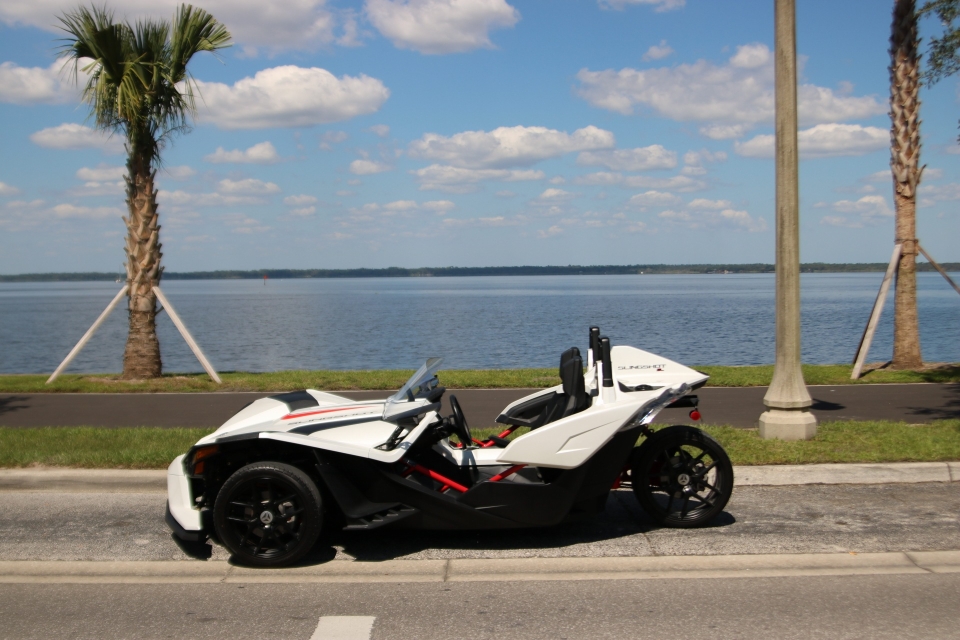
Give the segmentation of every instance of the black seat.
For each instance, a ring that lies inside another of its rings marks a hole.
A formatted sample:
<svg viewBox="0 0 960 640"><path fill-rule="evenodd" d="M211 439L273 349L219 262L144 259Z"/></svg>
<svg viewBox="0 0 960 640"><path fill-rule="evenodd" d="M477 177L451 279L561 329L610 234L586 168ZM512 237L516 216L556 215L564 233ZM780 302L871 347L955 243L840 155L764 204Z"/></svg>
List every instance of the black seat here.
<svg viewBox="0 0 960 640"><path fill-rule="evenodd" d="M578 347L572 347L561 354L559 372L563 388L563 393L558 395L558 414L552 420L558 420L582 411L590 406L590 397L586 394L583 371L583 362Z"/></svg>
<svg viewBox="0 0 960 640"><path fill-rule="evenodd" d="M528 427L533 429L582 411L591 405L591 399L585 390L582 359L578 348L574 347L561 354L559 373L562 383L562 391L537 397L527 402L514 407L506 414L499 416L497 421L504 424Z"/></svg>

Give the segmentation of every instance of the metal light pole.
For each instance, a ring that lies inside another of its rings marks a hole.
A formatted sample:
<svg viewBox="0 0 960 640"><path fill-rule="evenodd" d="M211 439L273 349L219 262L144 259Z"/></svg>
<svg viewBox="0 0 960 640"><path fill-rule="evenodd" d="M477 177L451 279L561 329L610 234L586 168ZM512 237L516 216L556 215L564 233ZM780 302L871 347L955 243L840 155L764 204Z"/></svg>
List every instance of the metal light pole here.
<svg viewBox="0 0 960 640"><path fill-rule="evenodd" d="M799 260L799 216L795 0L775 0L775 76L776 160L776 358L773 379L763 401L768 410L759 417L760 437L788 440L810 439L816 434L817 420L809 411L812 401L804 382L801 367L801 347Z"/></svg>

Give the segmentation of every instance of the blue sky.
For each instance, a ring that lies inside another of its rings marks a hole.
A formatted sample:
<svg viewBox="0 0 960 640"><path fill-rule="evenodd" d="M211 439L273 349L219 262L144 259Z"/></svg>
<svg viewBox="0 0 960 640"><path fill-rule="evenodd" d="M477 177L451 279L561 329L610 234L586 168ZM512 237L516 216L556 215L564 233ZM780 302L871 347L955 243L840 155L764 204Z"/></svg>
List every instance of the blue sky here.
<svg viewBox="0 0 960 640"><path fill-rule="evenodd" d="M200 4L228 26L237 43L218 58L201 54L191 64L203 97L193 131L176 139L164 153L165 169L158 177L164 263L168 270L666 263L772 262L774 253L772 0L327 0L262 1L216 0ZM59 0L4 0L0 16L0 273L117 270L123 259L122 140L93 133L74 87L55 60L57 14L75 5ZM893 218L889 169L888 48L891 2L798 2L798 52L801 57L801 249L803 261L885 262L892 248ZM940 261L960 260L958 80L953 77L921 92L924 180L919 190L918 236ZM171 16L175 3L165 0L112 2L119 17ZM925 39L939 32L935 20L920 25Z"/></svg>

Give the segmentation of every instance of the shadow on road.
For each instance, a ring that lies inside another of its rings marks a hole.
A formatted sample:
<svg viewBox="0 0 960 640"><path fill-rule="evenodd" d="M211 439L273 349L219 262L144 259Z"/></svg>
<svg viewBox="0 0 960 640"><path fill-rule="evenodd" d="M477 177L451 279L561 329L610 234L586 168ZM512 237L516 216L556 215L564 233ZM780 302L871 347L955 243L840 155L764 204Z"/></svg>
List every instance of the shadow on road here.
<svg viewBox="0 0 960 640"><path fill-rule="evenodd" d="M635 499L625 491L612 493L608 500L606 511L600 515L578 522L543 528L465 531L432 531L393 529L389 527L370 531L337 531L321 539L316 548L299 566L317 565L333 560L338 554L337 547L358 561L375 562L425 554L432 550L451 551L463 550L469 552L468 557L477 557L477 552L490 551L492 556L503 557L503 552L514 552L514 557L542 556L544 551L567 549L581 545L585 547L606 543L616 544L622 538L650 533L663 529L635 505L627 505ZM736 518L725 510L705 528L722 528L736 523ZM568 553L563 555L591 555L585 548L583 553Z"/></svg>
<svg viewBox="0 0 960 640"><path fill-rule="evenodd" d="M926 418L939 419L960 419L960 384L943 385L944 392L947 397L941 406L937 407L909 407L909 410L912 415L922 416Z"/></svg>
<svg viewBox="0 0 960 640"><path fill-rule="evenodd" d="M813 403L810 409L821 411L836 411L845 409L847 406L841 404L813 398Z"/></svg>
<svg viewBox="0 0 960 640"><path fill-rule="evenodd" d="M19 396L9 396L0 398L0 415L14 412L29 408L29 404L24 404L29 402L29 397Z"/></svg>

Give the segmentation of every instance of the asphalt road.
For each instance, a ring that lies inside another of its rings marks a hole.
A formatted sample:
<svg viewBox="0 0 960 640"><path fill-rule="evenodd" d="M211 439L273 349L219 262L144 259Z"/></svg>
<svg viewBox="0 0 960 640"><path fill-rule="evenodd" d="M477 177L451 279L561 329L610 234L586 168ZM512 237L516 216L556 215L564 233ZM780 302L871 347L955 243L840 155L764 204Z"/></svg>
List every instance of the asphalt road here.
<svg viewBox="0 0 960 640"><path fill-rule="evenodd" d="M471 558L692 556L753 554L924 551L960 549L960 486L956 483L924 483L920 484L852 485L751 486L736 488L725 512L710 527L691 530L660 528L646 517L629 489L611 492L605 513L587 521L545 529L474 532L432 532L383 529L366 532L340 532L322 541L309 563L335 561L434 560ZM128 561L189 560L193 557L227 561L228 553L220 546L183 547L174 540L163 521L165 493L63 493L0 490L0 561L45 560L78 561Z"/></svg>
<svg viewBox="0 0 960 640"><path fill-rule="evenodd" d="M104 640L119 638L279 638L302 640L331 640L419 638L461 640L465 638L487 639L676 638L696 637L761 639L856 638L955 638L960 622L960 574L805 577L530 582L395 584L30 584L0 585L0 616L3 638L85 638ZM321 616L375 616L371 631L356 635L324 634L318 626Z"/></svg>
<svg viewBox="0 0 960 640"><path fill-rule="evenodd" d="M955 638L960 624L960 573L926 573L910 564L909 570L875 571L870 575L798 575L711 577L709 570L689 577L680 572L650 579L532 580L328 583L296 580L270 585L255 572L205 584L151 580L149 584L118 584L119 580L82 584L76 579L5 584L0 574L0 638L210 638L271 637L310 640L513 638L521 639L726 637L747 638ZM307 564L352 566L396 559L409 561L475 558L607 558L667 556L724 556L832 553L848 559L872 552L960 549L960 493L955 482L919 484L744 487L736 490L726 511L712 527L693 530L659 529L643 516L629 490L613 492L605 514L587 522L542 530L495 532L411 532L385 530L336 534L323 542ZM227 560L222 547L176 545L162 521L164 493L63 493L0 490L0 561L172 561L175 566L207 566L203 559Z"/></svg>
<svg viewBox="0 0 960 640"><path fill-rule="evenodd" d="M217 427L247 403L270 393L179 393L175 394L0 394L0 426L23 427L84 425L110 427L153 426L158 427ZM813 411L819 420L901 420L914 423L960 417L960 384L885 384L875 385L813 386L808 388L814 400ZM698 391L703 422L707 424L724 424L747 428L756 427L759 415L765 410L762 402L766 387L733 388L707 387ZM530 389L501 389L497 390L449 390L446 395L456 394L472 427L492 426L500 412L507 404L534 391ZM657 417L658 423L690 423L687 409L666 409ZM390 391L347 391L340 394L355 399L385 398ZM445 401L443 412L450 412Z"/></svg>

